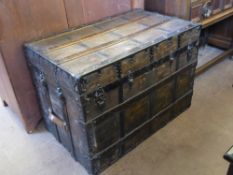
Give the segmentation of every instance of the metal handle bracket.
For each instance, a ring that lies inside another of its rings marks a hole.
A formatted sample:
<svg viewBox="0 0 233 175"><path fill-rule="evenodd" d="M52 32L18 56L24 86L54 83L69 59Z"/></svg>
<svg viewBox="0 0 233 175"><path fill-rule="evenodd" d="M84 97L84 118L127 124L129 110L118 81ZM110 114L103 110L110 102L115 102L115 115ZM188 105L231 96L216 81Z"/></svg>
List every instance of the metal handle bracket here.
<svg viewBox="0 0 233 175"><path fill-rule="evenodd" d="M53 113L51 109L49 109L49 117L48 117L50 120L52 122L56 125L62 128L64 128L65 131L68 131L68 127L66 122L62 120Z"/></svg>

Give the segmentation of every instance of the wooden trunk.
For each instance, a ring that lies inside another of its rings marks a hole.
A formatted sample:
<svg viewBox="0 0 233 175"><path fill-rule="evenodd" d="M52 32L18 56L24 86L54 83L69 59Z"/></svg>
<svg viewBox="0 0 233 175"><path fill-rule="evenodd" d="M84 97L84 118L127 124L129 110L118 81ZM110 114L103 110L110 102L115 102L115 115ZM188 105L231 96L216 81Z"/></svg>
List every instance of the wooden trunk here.
<svg viewBox="0 0 233 175"><path fill-rule="evenodd" d="M185 19L194 21L198 22L207 18L211 17L211 16L223 11L224 10L231 8L233 4L233 0L162 0L164 1L158 0L145 0L145 8L146 10L155 11L169 15L177 16Z"/></svg>
<svg viewBox="0 0 233 175"><path fill-rule="evenodd" d="M70 151L71 155L85 167L90 174L98 174L136 146L185 110L191 105L194 77L197 60L198 49L197 44L200 33L200 26L186 21L140 10L137 10L111 18L74 30L69 31L43 40L27 44L25 49L28 59L29 66L33 75L44 118L49 131Z"/></svg>

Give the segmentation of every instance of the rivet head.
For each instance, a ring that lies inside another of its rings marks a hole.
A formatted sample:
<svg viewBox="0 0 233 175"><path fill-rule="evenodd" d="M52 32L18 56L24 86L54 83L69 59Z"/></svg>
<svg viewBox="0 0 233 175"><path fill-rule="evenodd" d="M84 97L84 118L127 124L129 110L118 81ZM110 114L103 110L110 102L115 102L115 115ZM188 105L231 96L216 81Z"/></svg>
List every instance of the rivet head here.
<svg viewBox="0 0 233 175"><path fill-rule="evenodd" d="M62 89L59 87L57 87L56 89L56 93L60 98L63 94Z"/></svg>

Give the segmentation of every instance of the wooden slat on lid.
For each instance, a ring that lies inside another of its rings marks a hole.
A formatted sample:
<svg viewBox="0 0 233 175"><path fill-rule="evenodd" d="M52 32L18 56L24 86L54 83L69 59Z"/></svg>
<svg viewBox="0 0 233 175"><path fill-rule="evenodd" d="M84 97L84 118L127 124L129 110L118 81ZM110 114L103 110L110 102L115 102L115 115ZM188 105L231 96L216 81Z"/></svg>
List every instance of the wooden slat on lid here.
<svg viewBox="0 0 233 175"><path fill-rule="evenodd" d="M128 22L123 24L115 27L115 24L113 27L102 30L98 31L98 33L92 35L88 35L85 37L74 40L62 45L52 48L50 48L52 49L47 51L50 52L55 52L61 48L66 47L72 46L73 45L78 44L82 42L84 45L86 40L98 40L95 38L100 37L105 37L105 35L111 35L111 32L117 33L117 30L123 30L125 31L126 29L131 27L132 26L137 27L141 24L139 24L141 20L147 17L145 14L143 17L139 18L137 18L127 21ZM93 26L89 26L93 28L96 26L94 25ZM108 22L106 23L110 23L112 22L107 20ZM131 31L131 33L134 33L136 31ZM139 25L138 26L134 26L137 25ZM107 42L108 41L104 42L107 43ZM119 33L118 35L120 35Z"/></svg>
<svg viewBox="0 0 233 175"><path fill-rule="evenodd" d="M140 46L140 44L129 40L126 40L126 41L113 45L102 50L97 53L92 53L79 58L78 60L73 60L65 63L61 65L65 70L71 73L75 76L80 76L88 73L97 69L103 65L107 65L112 63L122 57L126 57L131 50L132 53L133 49L134 49Z"/></svg>
<svg viewBox="0 0 233 175"><path fill-rule="evenodd" d="M74 76L78 77L82 75L80 73L81 71L83 76L90 68L91 65L92 71L98 69L98 68L102 63L106 63L111 60L108 59L108 58L100 54L96 53L92 53L92 54L87 55L80 58L78 61L76 60L65 63L62 67L65 70L70 73ZM95 64L87 64L87 62L92 63L97 63Z"/></svg>
<svg viewBox="0 0 233 175"><path fill-rule="evenodd" d="M129 52L133 50L139 47L140 47L141 44L130 40L126 40L124 41L119 43L105 48L100 51L99 52L107 57L109 60L114 62L116 57L120 57L122 55L123 57L128 55Z"/></svg>
<svg viewBox="0 0 233 175"><path fill-rule="evenodd" d="M35 42L30 44L30 47L33 47L33 49L38 51L42 53L46 53L53 49L57 49L58 48L63 47L69 43L82 39L91 35L95 34L99 32L99 29L96 28L92 26L85 26L85 27L67 32L57 35L41 40Z"/></svg>
<svg viewBox="0 0 233 175"><path fill-rule="evenodd" d="M120 39L120 36L115 35L110 31L102 34L101 34L90 37L82 41L81 40L81 44L82 44L88 47L88 49L90 49L101 45L115 41Z"/></svg>
<svg viewBox="0 0 233 175"><path fill-rule="evenodd" d="M142 18L145 17L145 13L141 10L133 10L135 11L128 12L124 14L118 16L112 17L107 18L98 22L94 24L89 25L73 30L69 31L41 40L32 43L29 45L35 49L33 50L36 50L40 52L48 51L50 49L54 49L60 46L60 47L85 38L88 37L95 35L99 33L107 31L116 27L124 25L129 23L129 21L133 22Z"/></svg>
<svg viewBox="0 0 233 175"><path fill-rule="evenodd" d="M79 77L101 68L139 51L151 46L157 42L164 40L175 34L179 33L186 29L190 28L190 22L153 13L141 11L134 11L125 15L121 15L114 19L125 19L119 22L117 26L111 23L108 19L99 23L94 24L88 27L99 28L100 31L96 34L91 34L85 33L86 36L78 38L77 40L73 40L64 44L63 39L59 46L59 41L57 38L57 43L55 48L53 48L49 45L46 47L51 49L43 51L42 56L57 64L62 68L74 75ZM30 45L32 49L36 48L40 48L40 41ZM78 28L77 31L71 31L72 35L76 32L78 36L80 31L86 31ZM106 25L102 28L99 26L101 23ZM123 21L128 19L132 19L127 22ZM65 36L69 37L68 32ZM115 26L112 28L109 26ZM46 43L46 40L42 41Z"/></svg>
<svg viewBox="0 0 233 175"><path fill-rule="evenodd" d="M165 22L169 20L170 18L165 17L161 15L156 15L152 19L150 15L146 17L136 20L138 21L133 22L129 22L125 25L114 28L105 32L99 33L95 35L89 37L82 40L78 40L74 42L72 42L66 45L62 45L55 49L53 49L45 53L47 57L51 58L56 64L61 64L71 60L78 59L79 59L79 57L83 56L91 52L97 51L101 49L110 45L116 44L120 42L128 39L132 36L156 26ZM154 21L149 25L142 24L146 21L151 21L149 20ZM83 50L78 51L79 48L83 48ZM66 53L62 53L66 50L64 49L67 49Z"/></svg>
<svg viewBox="0 0 233 175"><path fill-rule="evenodd" d="M138 22L132 23L129 25L123 26L118 28L114 30L114 34L115 33L122 36L127 36L137 32L142 31L147 28L148 28L148 27L142 24L141 25L139 20Z"/></svg>
<svg viewBox="0 0 233 175"><path fill-rule="evenodd" d="M165 16L158 14L153 14L155 15L151 15L146 18L144 18L139 22L144 25L150 26L158 24L160 24L164 21L166 21L170 19L170 17Z"/></svg>
<svg viewBox="0 0 233 175"><path fill-rule="evenodd" d="M157 41L162 40L168 37L167 34L168 36L168 32L164 31L154 28L153 28L149 30L148 30L133 37L132 39L138 42L146 44L146 43L150 43L159 42Z"/></svg>
<svg viewBox="0 0 233 175"><path fill-rule="evenodd" d="M87 54L92 51L92 52L100 50L101 48L111 44L118 44L121 40L125 40L130 36L149 28L160 24L169 19L161 15L154 14L154 21L149 25L142 24L146 21L152 20L151 16L146 16L142 18L128 22L127 24L121 25L115 28L113 28L107 31L99 32L98 34L87 37L84 36L89 34L85 30L86 28L88 32L92 32L94 28L91 26L87 27L86 26L83 30L79 28L77 32L71 31L71 36L66 35L67 41L69 41L69 38L80 38L85 37L82 39L78 39L71 42L71 41L64 44L61 42L65 40L64 39L59 43L59 37L54 37L54 40L48 38L48 42L56 45L50 46L49 43L47 49L42 41L41 45L40 50L35 49L46 58L50 58L53 63L57 64L61 64L70 60L76 59ZM40 46L40 41L35 43ZM39 51L42 49L44 51Z"/></svg>
<svg viewBox="0 0 233 175"><path fill-rule="evenodd" d="M163 40L167 38L168 36L168 32L164 31L154 28L152 28L141 33L131 38L134 40L125 40L121 42L102 49L95 53L99 53L97 54L92 53L74 60L62 64L62 67L69 72L72 72L72 74L77 76L78 75L80 76L88 73L97 69L98 67L105 66L112 63L117 61L120 59L128 56L155 43Z"/></svg>
<svg viewBox="0 0 233 175"><path fill-rule="evenodd" d="M173 35L176 33L179 33L184 31L191 27L191 25L190 27L191 23L187 21L182 20L177 18L173 18L173 19L166 23L161 24L158 28L162 30L166 31Z"/></svg>
<svg viewBox="0 0 233 175"><path fill-rule="evenodd" d="M76 54L84 51L88 49L85 45L79 44L75 45L72 45L68 47L65 47L61 48L55 52L48 52L50 53L45 55L51 58L56 58L54 59L50 59L52 60L56 63L59 63L61 59L62 60L63 60L71 55L75 55Z"/></svg>

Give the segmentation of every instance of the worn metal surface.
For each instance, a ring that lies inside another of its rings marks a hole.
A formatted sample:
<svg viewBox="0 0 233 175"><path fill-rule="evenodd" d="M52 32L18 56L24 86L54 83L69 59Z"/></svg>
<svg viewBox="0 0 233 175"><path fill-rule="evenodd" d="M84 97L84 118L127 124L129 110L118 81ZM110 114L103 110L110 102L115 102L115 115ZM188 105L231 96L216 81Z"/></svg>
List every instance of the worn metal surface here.
<svg viewBox="0 0 233 175"><path fill-rule="evenodd" d="M90 25L25 45L29 64L33 73L34 81L37 89L46 123L48 128L63 145L70 151L74 158L78 161L92 174L97 174L102 171L140 143L154 132L181 113L190 106L197 58L197 43L200 32L200 26L186 21L140 10L136 10L111 18Z"/></svg>

